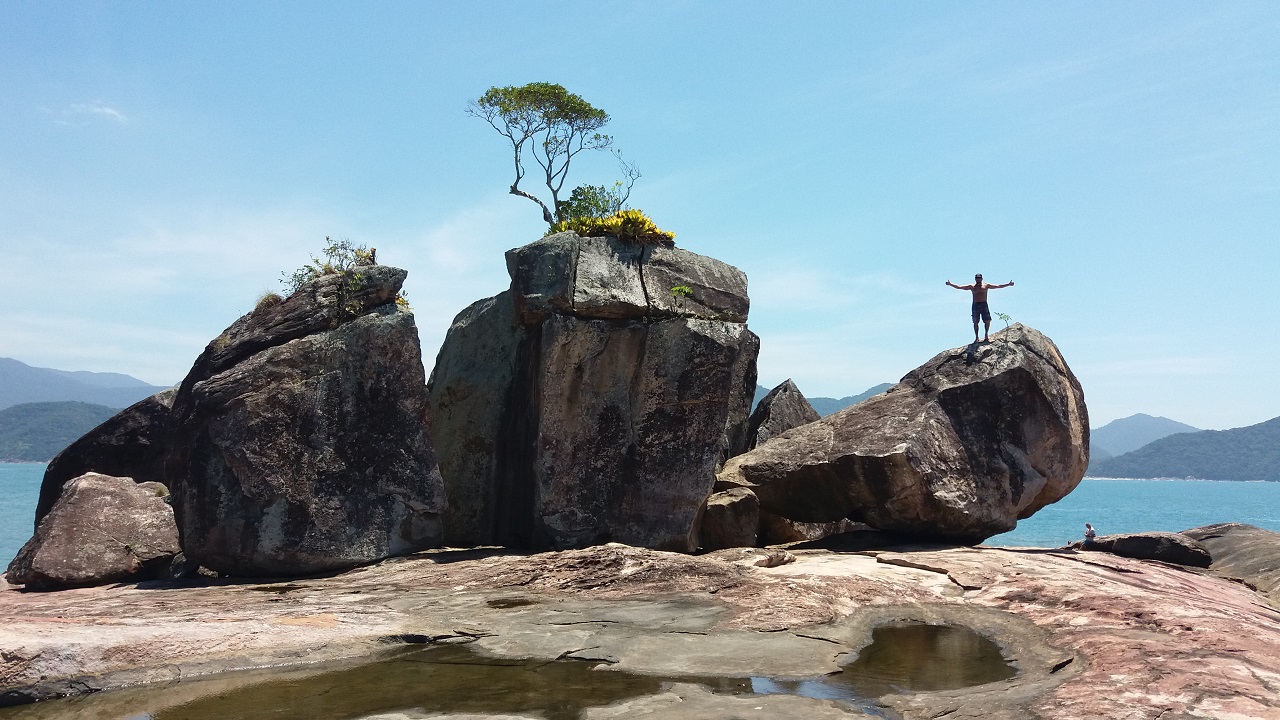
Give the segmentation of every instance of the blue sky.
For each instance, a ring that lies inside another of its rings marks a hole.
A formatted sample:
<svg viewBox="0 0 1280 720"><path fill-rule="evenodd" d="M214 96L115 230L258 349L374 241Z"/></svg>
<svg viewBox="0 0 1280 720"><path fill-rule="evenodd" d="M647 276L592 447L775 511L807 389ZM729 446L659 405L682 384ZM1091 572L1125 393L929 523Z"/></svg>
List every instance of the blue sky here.
<svg viewBox="0 0 1280 720"><path fill-rule="evenodd" d="M406 268L428 368L456 311L507 286L502 252L537 239L545 228L533 203L505 194L512 177L506 141L463 109L489 86L555 81L609 112L616 144L644 173L631 197L683 246L734 264L750 278L751 326L763 338L759 377L768 387L790 377L810 396L843 396L891 380L970 336L967 298L943 281L1017 281L991 295L993 307L1055 339L1083 385L1094 426L1141 411L1208 428L1240 427L1280 415L1276 282L1280 259L1280 5L1272 2L863 3L663 2L630 3L3 3L0 9L0 354L40 366L128 373L160 385L179 381L203 346L321 246L326 234L377 247L381 261ZM617 171L604 154L576 164L569 182L611 183Z"/></svg>

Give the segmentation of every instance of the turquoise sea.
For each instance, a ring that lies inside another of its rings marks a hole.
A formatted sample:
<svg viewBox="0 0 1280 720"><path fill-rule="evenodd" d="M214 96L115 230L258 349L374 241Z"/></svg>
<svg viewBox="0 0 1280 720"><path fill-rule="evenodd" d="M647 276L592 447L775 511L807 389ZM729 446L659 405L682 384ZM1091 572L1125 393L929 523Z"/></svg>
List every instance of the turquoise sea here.
<svg viewBox="0 0 1280 720"><path fill-rule="evenodd" d="M1148 531L1177 531L1218 522L1241 522L1280 532L1280 483L1203 481L1199 480L1150 480L1086 478L1070 495L1020 523L1015 530L989 539L986 544L1006 546L1057 547L1081 537L1084 522L1091 522L1100 534ZM30 536L39 488L45 464L0 464L0 572Z"/></svg>

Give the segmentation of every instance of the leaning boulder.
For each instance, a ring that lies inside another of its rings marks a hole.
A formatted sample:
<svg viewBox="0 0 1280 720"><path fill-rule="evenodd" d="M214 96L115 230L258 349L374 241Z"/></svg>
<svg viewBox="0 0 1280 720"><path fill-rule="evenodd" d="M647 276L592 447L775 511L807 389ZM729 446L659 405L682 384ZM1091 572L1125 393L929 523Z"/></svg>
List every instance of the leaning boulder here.
<svg viewBox="0 0 1280 720"><path fill-rule="evenodd" d="M36 590L51 590L148 579L166 571L174 555L179 552L177 532L173 512L167 501L168 492L164 485L154 482L136 483L130 478L88 473L67 483L53 508L42 519L34 535L21 549L7 569L8 582Z"/></svg>
<svg viewBox="0 0 1280 720"><path fill-rule="evenodd" d="M750 450L787 431L805 424L819 420L821 417L790 378L774 388L762 399L750 416L747 429L747 444L743 451Z"/></svg>
<svg viewBox="0 0 1280 720"><path fill-rule="evenodd" d="M66 483L75 478L90 472L131 478L136 482L164 482L164 462L169 415L177 390L168 389L134 404L110 418L71 444L50 461L43 477L35 517L37 527L58 500Z"/></svg>
<svg viewBox="0 0 1280 720"><path fill-rule="evenodd" d="M887 392L812 423L794 429L728 462L719 476L719 486L750 487L760 499L762 511L803 522L830 522L845 518L920 539L973 543L1014 528L1016 521L1065 496L1080 482L1088 463L1088 419L1082 389L1054 344L1041 333L1019 324L993 335L991 343L945 351L909 374Z"/></svg>
<svg viewBox="0 0 1280 720"><path fill-rule="evenodd" d="M679 249L634 245L612 238L585 238L561 232L507 253L511 290L472 305L457 316L439 353L430 384L433 438L451 505L444 518L446 542L451 545L499 544L539 549L575 548L614 541L655 548L688 551L695 549L694 524L734 428L744 426L759 340L745 327L748 305L745 274L729 265Z"/></svg>
<svg viewBox="0 0 1280 720"><path fill-rule="evenodd" d="M309 283L281 303L260 308L238 320L208 346L180 386L173 408L173 431L166 464L184 553L189 561L226 574L251 576L298 575L349 567L440 544L440 514L446 502L429 437L425 379L414 315L394 302L407 272L387 266L367 266L346 274L328 275Z"/></svg>

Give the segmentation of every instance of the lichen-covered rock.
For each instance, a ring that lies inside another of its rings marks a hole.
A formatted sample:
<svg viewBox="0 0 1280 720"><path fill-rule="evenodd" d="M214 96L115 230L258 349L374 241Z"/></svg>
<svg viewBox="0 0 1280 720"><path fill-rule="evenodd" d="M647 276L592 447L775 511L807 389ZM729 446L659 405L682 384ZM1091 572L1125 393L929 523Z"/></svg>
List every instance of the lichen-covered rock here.
<svg viewBox="0 0 1280 720"><path fill-rule="evenodd" d="M829 522L847 518L916 538L971 543L1014 528L1016 521L1065 496L1080 482L1088 463L1088 419L1082 389L1054 344L1039 332L1019 324L993 335L991 343L945 351L910 373L891 390L818 421L794 429L728 462L719 476L720 485L750 487L760 498L762 510L801 522Z"/></svg>
<svg viewBox="0 0 1280 720"><path fill-rule="evenodd" d="M754 547L757 542L757 535L760 519L759 501L751 491L744 488L736 488L711 494L700 522L701 548L708 551L738 547Z"/></svg>
<svg viewBox="0 0 1280 720"><path fill-rule="evenodd" d="M10 583L24 585L29 589L50 590L146 579L164 572L179 549L174 514L167 501L168 492L164 485L154 482L135 483L131 478L87 473L67 483L52 509L43 517L31 539L24 545L8 567L6 575Z"/></svg>
<svg viewBox="0 0 1280 720"><path fill-rule="evenodd" d="M282 303L245 315L209 345L180 387L173 408L173 432L165 470L173 484L174 504L184 552L189 561L230 575L285 576L340 569L440 544L440 514L446 502L429 436L424 373L414 316L393 302L407 273L397 268L368 265L355 274L326 276L306 285Z"/></svg>
<svg viewBox="0 0 1280 720"><path fill-rule="evenodd" d="M759 341L743 324L747 311L745 275L724 263L684 251L560 233L507 253L511 291L474 304L458 316L441 349L430 383L434 441L451 506L443 518L448 545L499 544L540 549L579 547L610 542L686 551L695 549L694 524L730 439L744 424Z"/></svg>
<svg viewBox="0 0 1280 720"><path fill-rule="evenodd" d="M1194 567L1207 568L1211 563L1210 553L1201 543L1183 534L1168 532L1143 532L1145 533L1116 534L1099 537L1085 549L1106 552L1134 559L1153 560Z"/></svg>
<svg viewBox="0 0 1280 720"><path fill-rule="evenodd" d="M94 472L112 476L132 478L136 482L164 482L164 462L169 414L177 389L169 389L133 404L90 431L67 447L49 462L43 478L35 515L36 526L53 507L67 482L86 473Z"/></svg>
<svg viewBox="0 0 1280 720"><path fill-rule="evenodd" d="M762 399L750 416L747 428L747 443L743 451L750 450L787 431L805 424L819 420L821 416L814 409L791 379L788 379L774 388Z"/></svg>

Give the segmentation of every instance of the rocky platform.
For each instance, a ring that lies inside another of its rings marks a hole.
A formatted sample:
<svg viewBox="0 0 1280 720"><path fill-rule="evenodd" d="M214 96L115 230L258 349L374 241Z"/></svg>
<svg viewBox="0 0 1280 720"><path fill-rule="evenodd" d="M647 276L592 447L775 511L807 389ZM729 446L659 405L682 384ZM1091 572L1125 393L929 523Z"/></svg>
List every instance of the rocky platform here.
<svg viewBox="0 0 1280 720"><path fill-rule="evenodd" d="M836 670L868 642L872 627L895 619L964 625L998 642L1020 670L1014 679L961 690L882 697L887 715L905 718L1280 718L1280 612L1244 585L1200 571L1097 553L987 548L903 549L842 553L825 550L793 550L794 561L772 567L756 566L782 550L728 550L699 557L609 545L524 556L482 550L425 552L326 577L274 583L207 580L145 583L35 594L0 585L0 689L8 703L150 683L173 683L152 696L151 711L177 706L208 690L199 675L224 688L262 680L257 674L225 671L288 665L302 673L363 661L408 643L470 642L475 651L496 658L571 658L599 664L599 670L674 676L816 677ZM719 717L750 710L750 717L865 717L862 711L830 701L793 696L730 696L710 694L704 686L676 684L662 692L590 710L585 717ZM0 710L0 717L114 717L133 691L100 694L74 705L42 704Z"/></svg>

